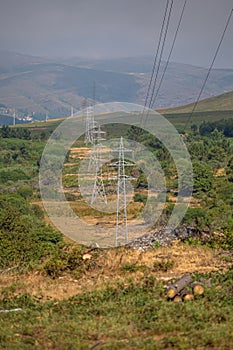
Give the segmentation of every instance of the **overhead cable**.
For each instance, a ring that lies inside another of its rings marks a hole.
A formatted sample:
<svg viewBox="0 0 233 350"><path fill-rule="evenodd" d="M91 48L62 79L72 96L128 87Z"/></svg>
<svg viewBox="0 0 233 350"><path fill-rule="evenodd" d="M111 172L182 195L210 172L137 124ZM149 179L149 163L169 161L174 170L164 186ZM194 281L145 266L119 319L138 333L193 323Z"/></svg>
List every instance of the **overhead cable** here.
<svg viewBox="0 0 233 350"><path fill-rule="evenodd" d="M196 101L195 102L188 118L184 127L184 132L189 124L194 112L195 111L203 92L207 82L212 69L215 62L217 56L219 52L221 45L223 41L228 27L232 16L233 10L232 8L227 20L222 34L219 42L215 53L213 59L209 68L206 76Z"/></svg>

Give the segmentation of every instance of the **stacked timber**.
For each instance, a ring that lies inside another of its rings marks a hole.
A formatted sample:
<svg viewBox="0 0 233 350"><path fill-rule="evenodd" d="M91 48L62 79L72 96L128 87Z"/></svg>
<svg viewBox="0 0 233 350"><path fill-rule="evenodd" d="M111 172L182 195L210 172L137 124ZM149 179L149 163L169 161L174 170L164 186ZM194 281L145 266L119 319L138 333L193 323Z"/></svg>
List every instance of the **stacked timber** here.
<svg viewBox="0 0 233 350"><path fill-rule="evenodd" d="M190 274L185 274L180 278L173 283L170 283L170 284L166 286L167 291L166 292L167 297L169 300L173 300L175 302L187 301L194 300L195 296L197 296L204 295L205 289L205 287L210 287L211 285L211 281L209 280L201 279L201 281L198 281L192 282L192 278Z"/></svg>

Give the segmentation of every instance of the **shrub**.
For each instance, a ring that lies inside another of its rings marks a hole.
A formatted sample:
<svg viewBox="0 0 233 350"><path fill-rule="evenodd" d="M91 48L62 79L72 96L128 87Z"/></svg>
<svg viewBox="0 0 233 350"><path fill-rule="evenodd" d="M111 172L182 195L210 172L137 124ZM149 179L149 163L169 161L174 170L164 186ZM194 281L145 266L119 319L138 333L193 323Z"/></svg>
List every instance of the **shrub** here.
<svg viewBox="0 0 233 350"><path fill-rule="evenodd" d="M127 263L122 266L122 271L127 272L132 272L132 273L134 272L147 270L149 268L145 265L137 265L137 263Z"/></svg>
<svg viewBox="0 0 233 350"><path fill-rule="evenodd" d="M62 241L62 235L56 232L50 227L44 224L39 217L35 215L34 211L30 207L28 202L20 196L16 194L9 195L4 195L0 196L0 252L1 250L0 259L0 268L6 268L15 265L25 266L34 264L44 257L51 255L54 251L59 250L59 245Z"/></svg>
<svg viewBox="0 0 233 350"><path fill-rule="evenodd" d="M11 170L1 170L0 173L0 183L7 183L9 181L13 181L15 182L19 180L29 180L29 177L20 169L15 169Z"/></svg>
<svg viewBox="0 0 233 350"><path fill-rule="evenodd" d="M157 272L158 271L166 272L174 266L174 260L165 259L161 259L163 260L155 261L153 265L153 270Z"/></svg>
<svg viewBox="0 0 233 350"><path fill-rule="evenodd" d="M70 272L75 271L76 274L80 274L84 272L92 266L92 261L83 259L83 255L82 253L83 247L71 247L67 245L61 249L57 251L43 264L42 269L46 274L53 278L57 278L65 272Z"/></svg>
<svg viewBox="0 0 233 350"><path fill-rule="evenodd" d="M35 204L34 203L31 207L31 212L32 210L33 216L34 214L37 218L42 219L44 218L44 213L42 209L41 209L39 205Z"/></svg>
<svg viewBox="0 0 233 350"><path fill-rule="evenodd" d="M32 197L33 193L33 191L31 187L27 185L26 185L19 187L19 188L17 192L25 199Z"/></svg>
<svg viewBox="0 0 233 350"><path fill-rule="evenodd" d="M147 201L147 195L142 194L138 193L137 192L134 196L134 202L142 202L144 205Z"/></svg>

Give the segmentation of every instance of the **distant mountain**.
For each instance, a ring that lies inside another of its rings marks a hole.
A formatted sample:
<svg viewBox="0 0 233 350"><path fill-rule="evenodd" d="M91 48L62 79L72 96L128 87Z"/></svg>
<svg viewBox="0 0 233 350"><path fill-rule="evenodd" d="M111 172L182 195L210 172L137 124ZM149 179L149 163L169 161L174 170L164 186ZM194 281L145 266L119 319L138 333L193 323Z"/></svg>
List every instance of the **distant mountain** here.
<svg viewBox="0 0 233 350"><path fill-rule="evenodd" d="M124 58L105 60L86 60L79 58L74 58L63 60L52 60L9 52L0 51L0 103L25 113L43 115L48 111L49 117L60 117L70 115L71 104L74 108L80 108L84 98L93 99L93 84L95 80L96 90L95 97L97 102L104 102L117 101L144 104L153 60L151 56ZM183 105L194 101L198 95L207 72L206 68L195 67L190 65L170 62L154 108L169 107ZM204 92L202 98L216 95L233 90L233 69L217 69L212 71Z"/></svg>
<svg viewBox="0 0 233 350"><path fill-rule="evenodd" d="M161 88L155 103L155 107L159 108L164 107L176 106L183 105L196 100L202 86L207 73L207 69L186 64L170 62L166 71ZM138 93L136 102L143 104L145 99L151 74L153 59L151 56L144 56L140 57L132 57L107 60L82 60L77 58L73 58L65 60L64 63L81 67L104 70L121 73L126 73L135 76L137 81L141 87ZM210 75L202 96L201 97L203 98L219 94L233 90L233 69L213 69ZM165 63L162 61L161 68L161 72L165 67ZM161 74L158 77L158 83L160 80Z"/></svg>
<svg viewBox="0 0 233 350"><path fill-rule="evenodd" d="M83 59L75 57L62 60L63 63L69 65L88 68L121 73L150 73L152 68L153 58L150 56L141 56L137 57L131 57L111 59Z"/></svg>
<svg viewBox="0 0 233 350"><path fill-rule="evenodd" d="M155 108L175 106L183 105L196 100L208 71L206 68L198 67L186 64L170 62L167 69L157 98L155 102ZM66 60L66 63L93 69L98 69L121 73L126 73L134 76L136 80L141 86L137 96L137 103L144 104L152 69L153 57L149 56L145 56L141 57L134 57L105 60L91 60L83 61L80 59L72 59ZM209 77L208 81L201 97L202 98L219 95L225 92L233 90L233 69L213 69ZM162 61L161 68L161 72L165 67L165 63ZM162 74L158 74L158 82L159 82Z"/></svg>
<svg viewBox="0 0 233 350"><path fill-rule="evenodd" d="M13 72L23 70L25 66L39 64L50 62L50 60L45 58L32 56L15 52L7 51L0 50L0 72L1 74L5 72L6 73L11 71Z"/></svg>
<svg viewBox="0 0 233 350"><path fill-rule="evenodd" d="M136 96L140 86L135 77L128 74L103 71L90 68L83 68L57 63L52 63L47 61L41 62L32 57L26 56L23 61L22 55L19 55L19 64L15 55L7 67L6 60L7 53L3 57L3 64L1 64L1 55L0 58L0 102L8 106L14 107L19 110L24 110L28 112L44 113L48 112L52 116L64 116L70 113L71 105L79 108L84 98L93 99L93 83L96 82L96 100L100 102L118 101L135 102ZM10 59L12 54L8 53Z"/></svg>

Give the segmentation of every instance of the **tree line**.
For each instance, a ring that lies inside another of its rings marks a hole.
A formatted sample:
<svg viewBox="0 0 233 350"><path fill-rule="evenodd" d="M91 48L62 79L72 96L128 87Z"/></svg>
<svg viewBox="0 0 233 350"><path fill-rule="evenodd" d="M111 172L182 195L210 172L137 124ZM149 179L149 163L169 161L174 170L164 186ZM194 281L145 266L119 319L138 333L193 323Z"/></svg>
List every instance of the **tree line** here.
<svg viewBox="0 0 233 350"><path fill-rule="evenodd" d="M223 132L224 136L229 137L233 137L233 118L231 119L224 119L216 121L211 122L209 121L207 122L203 121L199 128L199 132L201 136L207 136L211 134L215 129L219 131ZM197 127L193 126L192 126L193 129Z"/></svg>
<svg viewBox="0 0 233 350"><path fill-rule="evenodd" d="M15 138L27 140L31 140L31 133L29 129L27 128L15 127L17 128L11 128L8 126L3 125L1 129L0 130L0 137L5 138Z"/></svg>

